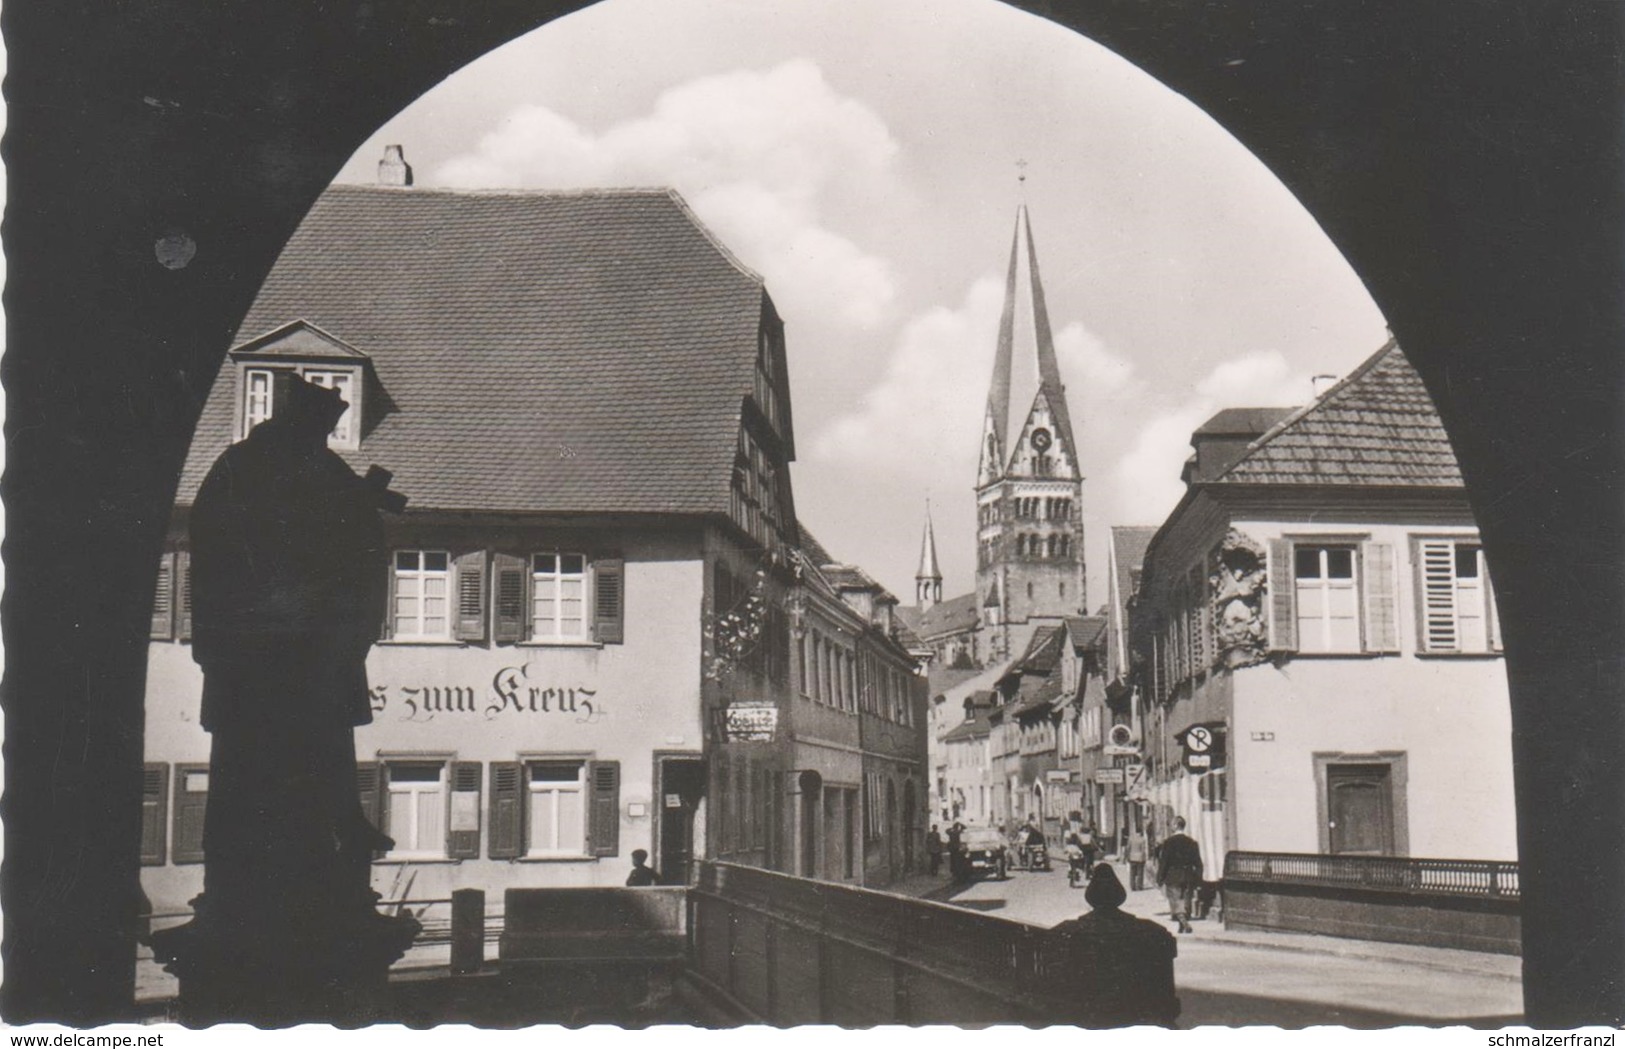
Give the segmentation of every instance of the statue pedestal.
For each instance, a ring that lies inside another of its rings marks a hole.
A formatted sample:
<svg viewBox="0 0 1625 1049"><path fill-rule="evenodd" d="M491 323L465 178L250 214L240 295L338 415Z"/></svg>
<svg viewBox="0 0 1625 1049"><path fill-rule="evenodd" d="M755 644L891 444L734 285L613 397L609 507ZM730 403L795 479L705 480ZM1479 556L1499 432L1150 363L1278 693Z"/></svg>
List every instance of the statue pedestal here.
<svg viewBox="0 0 1625 1049"><path fill-rule="evenodd" d="M402 956L422 927L413 917L381 915L371 908L358 908L335 918L330 912L318 919L319 905L301 913L241 913L225 915L210 907L206 895L193 900L197 917L187 924L153 933L149 939L157 960L180 981L180 1021L190 1027L237 1021L261 1027L281 1027L304 1023L329 1023L346 1028L387 1021L387 980L389 967Z"/></svg>

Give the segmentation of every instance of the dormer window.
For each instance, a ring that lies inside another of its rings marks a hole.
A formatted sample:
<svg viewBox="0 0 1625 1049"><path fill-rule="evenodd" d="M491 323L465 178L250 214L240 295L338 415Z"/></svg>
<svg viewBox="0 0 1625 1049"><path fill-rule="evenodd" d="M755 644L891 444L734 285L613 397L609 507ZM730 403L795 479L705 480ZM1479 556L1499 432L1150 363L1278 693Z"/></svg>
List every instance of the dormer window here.
<svg viewBox="0 0 1625 1049"><path fill-rule="evenodd" d="M239 428L237 438L245 437L253 428L273 416L285 391L277 376L297 375L314 385L338 391L349 406L329 436L329 447L351 450L359 447L365 417L364 396L367 355L315 325L300 319L234 348L230 353L240 367Z"/></svg>

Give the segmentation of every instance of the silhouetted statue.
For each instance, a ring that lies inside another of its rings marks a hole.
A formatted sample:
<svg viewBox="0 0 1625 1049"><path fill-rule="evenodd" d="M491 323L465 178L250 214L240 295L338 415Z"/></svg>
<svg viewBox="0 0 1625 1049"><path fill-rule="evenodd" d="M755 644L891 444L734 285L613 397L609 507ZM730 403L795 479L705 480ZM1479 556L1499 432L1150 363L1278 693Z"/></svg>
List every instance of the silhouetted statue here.
<svg viewBox="0 0 1625 1049"><path fill-rule="evenodd" d="M190 513L195 658L205 674L200 723L213 736L204 834L205 888L188 935L154 944L182 977L183 1008L190 988L198 1018L282 1021L355 1018L355 982L381 981L383 969L409 944L417 923L378 916L370 879L371 856L393 843L367 820L357 790L354 727L371 721L365 659L387 613L388 565L380 510L404 508L404 499L387 490L388 473L374 468L364 480L327 446L327 438L347 406L338 393L290 376L278 376L276 412L221 456L204 480Z"/></svg>

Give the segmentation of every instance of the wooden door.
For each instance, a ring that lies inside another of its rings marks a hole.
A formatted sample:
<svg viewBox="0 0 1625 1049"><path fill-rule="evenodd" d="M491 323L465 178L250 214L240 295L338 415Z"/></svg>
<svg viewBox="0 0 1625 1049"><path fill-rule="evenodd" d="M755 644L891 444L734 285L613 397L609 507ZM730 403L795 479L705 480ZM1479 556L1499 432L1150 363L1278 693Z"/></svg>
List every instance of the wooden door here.
<svg viewBox="0 0 1625 1049"><path fill-rule="evenodd" d="M1394 854L1393 811L1390 766L1383 764L1327 765L1327 780L1329 851L1334 854L1389 855Z"/></svg>

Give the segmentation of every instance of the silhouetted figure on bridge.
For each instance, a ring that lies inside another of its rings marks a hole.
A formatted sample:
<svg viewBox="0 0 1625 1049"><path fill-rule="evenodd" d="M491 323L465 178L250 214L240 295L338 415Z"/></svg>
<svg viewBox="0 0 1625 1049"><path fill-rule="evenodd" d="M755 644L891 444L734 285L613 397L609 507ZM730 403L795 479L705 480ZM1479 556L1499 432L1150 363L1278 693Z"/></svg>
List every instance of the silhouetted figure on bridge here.
<svg viewBox="0 0 1625 1049"><path fill-rule="evenodd" d="M404 499L387 491L387 474L376 470L363 480L326 443L347 405L338 393L288 375L278 377L275 413L222 455L204 479L190 514L195 659L204 671L201 724L213 736L204 835L205 887L186 935L154 943L182 979L183 1008L190 1004L198 1018L290 1022L303 1018L354 1019L362 1011L360 983L376 982L417 932L417 922L378 916L369 877L372 854L394 844L367 821L357 790L354 727L371 721L365 659L387 613L387 560L380 509L404 507Z"/></svg>

